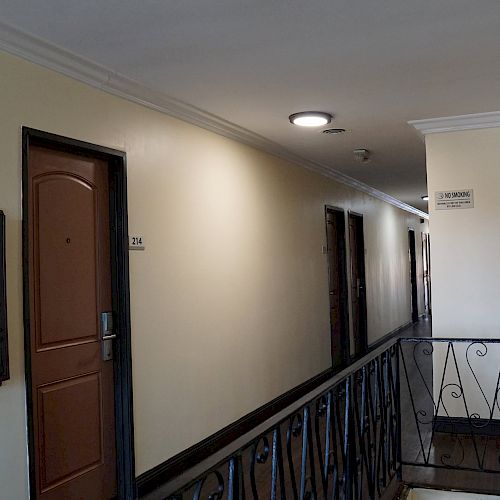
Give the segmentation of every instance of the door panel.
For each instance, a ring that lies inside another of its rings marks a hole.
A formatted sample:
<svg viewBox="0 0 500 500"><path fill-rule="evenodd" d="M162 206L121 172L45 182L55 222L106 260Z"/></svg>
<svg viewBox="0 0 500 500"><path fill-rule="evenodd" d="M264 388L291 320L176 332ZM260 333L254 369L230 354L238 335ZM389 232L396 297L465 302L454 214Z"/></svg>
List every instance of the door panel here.
<svg viewBox="0 0 500 500"><path fill-rule="evenodd" d="M99 319L102 312L111 311L111 292L108 166L106 161L30 145L28 171L28 221L31 367L36 484L37 498L44 500L75 499L106 500L116 495L116 469L113 361L102 361Z"/></svg>
<svg viewBox="0 0 500 500"><path fill-rule="evenodd" d="M35 308L40 312L36 326L37 350L74 345L84 341L96 341L98 337L98 325L96 313L98 306L98 291L97 283L100 270L96 250L98 219L97 192L95 187L76 177L66 174L44 174L33 178L33 193L35 212L34 240L35 248L34 274L39 278L35 281Z"/></svg>
<svg viewBox="0 0 500 500"><path fill-rule="evenodd" d="M100 404L102 400L100 377L100 373L94 373L45 385L38 389L38 400L40 428L40 448L41 462L44 467L40 471L42 492L65 482L70 478L97 467L103 463L102 440L102 414ZM80 409L68 418L67 411L71 408Z"/></svg>

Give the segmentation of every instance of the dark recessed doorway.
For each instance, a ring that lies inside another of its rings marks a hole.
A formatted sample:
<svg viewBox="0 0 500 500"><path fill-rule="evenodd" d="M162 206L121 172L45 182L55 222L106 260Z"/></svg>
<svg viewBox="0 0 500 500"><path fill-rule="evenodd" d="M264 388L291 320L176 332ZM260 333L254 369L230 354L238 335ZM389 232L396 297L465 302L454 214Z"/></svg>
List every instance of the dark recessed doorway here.
<svg viewBox="0 0 500 500"><path fill-rule="evenodd" d="M418 322L418 298L417 277L416 250L415 233L413 229L409 229L408 233L409 245L410 274L411 300L411 310L412 322Z"/></svg>
<svg viewBox="0 0 500 500"><path fill-rule="evenodd" d="M325 210L327 242L329 288L330 319L331 329L331 350L332 366L336 371L346 365L349 359L349 331L347 277L346 250L345 225L345 218L343 210L327 206Z"/></svg>
<svg viewBox="0 0 500 500"><path fill-rule="evenodd" d="M348 216L349 232L350 261L351 265L351 297L352 319L353 330L352 333L353 344L351 353L355 357L362 356L367 350L367 314L366 291L365 264L365 250L363 220L363 215L350 212Z"/></svg>

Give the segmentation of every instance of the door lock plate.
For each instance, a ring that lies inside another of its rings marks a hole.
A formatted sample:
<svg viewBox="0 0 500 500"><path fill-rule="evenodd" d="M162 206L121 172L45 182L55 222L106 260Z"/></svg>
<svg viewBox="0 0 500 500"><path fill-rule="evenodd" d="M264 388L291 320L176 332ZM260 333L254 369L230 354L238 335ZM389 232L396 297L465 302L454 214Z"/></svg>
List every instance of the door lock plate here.
<svg viewBox="0 0 500 500"><path fill-rule="evenodd" d="M116 336L113 331L113 316L112 312L102 312L100 320L101 330L102 352L102 361L108 361L113 359L113 340Z"/></svg>

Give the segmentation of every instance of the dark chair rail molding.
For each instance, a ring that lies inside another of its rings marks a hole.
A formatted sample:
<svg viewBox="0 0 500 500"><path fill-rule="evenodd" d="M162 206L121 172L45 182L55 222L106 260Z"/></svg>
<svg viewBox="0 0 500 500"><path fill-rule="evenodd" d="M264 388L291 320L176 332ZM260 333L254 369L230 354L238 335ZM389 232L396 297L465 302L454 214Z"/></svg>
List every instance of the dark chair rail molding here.
<svg viewBox="0 0 500 500"><path fill-rule="evenodd" d="M318 387L333 376L333 371L328 369L243 417L212 435L137 477L137 485L139 497L143 496L174 478L217 452L254 428Z"/></svg>
<svg viewBox="0 0 500 500"><path fill-rule="evenodd" d="M230 455L185 485L174 491L158 491L146 498L177 500L187 498L237 499L266 497L273 498L315 499L322 498L379 498L391 484L399 469L398 428L398 361L397 344L395 340L388 348L377 351L332 379L327 387L292 411Z"/></svg>
<svg viewBox="0 0 500 500"><path fill-rule="evenodd" d="M248 498L292 499L296 500L338 498L351 500L376 499L401 487L406 467L489 473L500 473L500 453L492 436L500 436L500 339L479 339L408 338L394 340L376 350L332 378L316 390L225 449L223 453L145 496L149 500L197 500L201 498L237 500ZM404 411L404 430L401 424Z"/></svg>
<svg viewBox="0 0 500 500"><path fill-rule="evenodd" d="M138 492L140 498L163 485L185 471L193 467L224 448L241 436L245 434L319 387L337 374L332 369L328 369L308 380L217 432L137 477L136 481ZM406 328L410 326L410 322L388 333L369 347L369 352L374 352L401 333ZM360 358L354 358L350 361L355 365ZM345 369L338 374L345 374Z"/></svg>

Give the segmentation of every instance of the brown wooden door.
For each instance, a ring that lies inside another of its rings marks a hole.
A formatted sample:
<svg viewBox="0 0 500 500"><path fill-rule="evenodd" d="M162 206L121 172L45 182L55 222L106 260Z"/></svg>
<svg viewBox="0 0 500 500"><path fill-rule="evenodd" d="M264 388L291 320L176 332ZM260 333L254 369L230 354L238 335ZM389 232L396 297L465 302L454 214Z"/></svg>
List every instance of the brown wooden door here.
<svg viewBox="0 0 500 500"><path fill-rule="evenodd" d="M333 208L326 208L326 215L327 245L328 261L331 339L331 350L332 364L333 368L339 368L346 364L348 357L348 330L347 307L346 261L345 254L345 231L344 212Z"/></svg>
<svg viewBox="0 0 500 500"><path fill-rule="evenodd" d="M108 187L108 166L105 161L30 145L28 170L30 340L31 356L31 384L33 407L34 454L37 498L44 500L108 500L116 495L116 468L113 361L102 361L100 323L100 313L111 310L111 289Z"/></svg>
<svg viewBox="0 0 500 500"><path fill-rule="evenodd" d="M349 213L349 240L350 252L351 274L351 298L352 312L354 355L357 356L363 354L367 349L367 324L366 301L365 269L363 219L361 215Z"/></svg>

